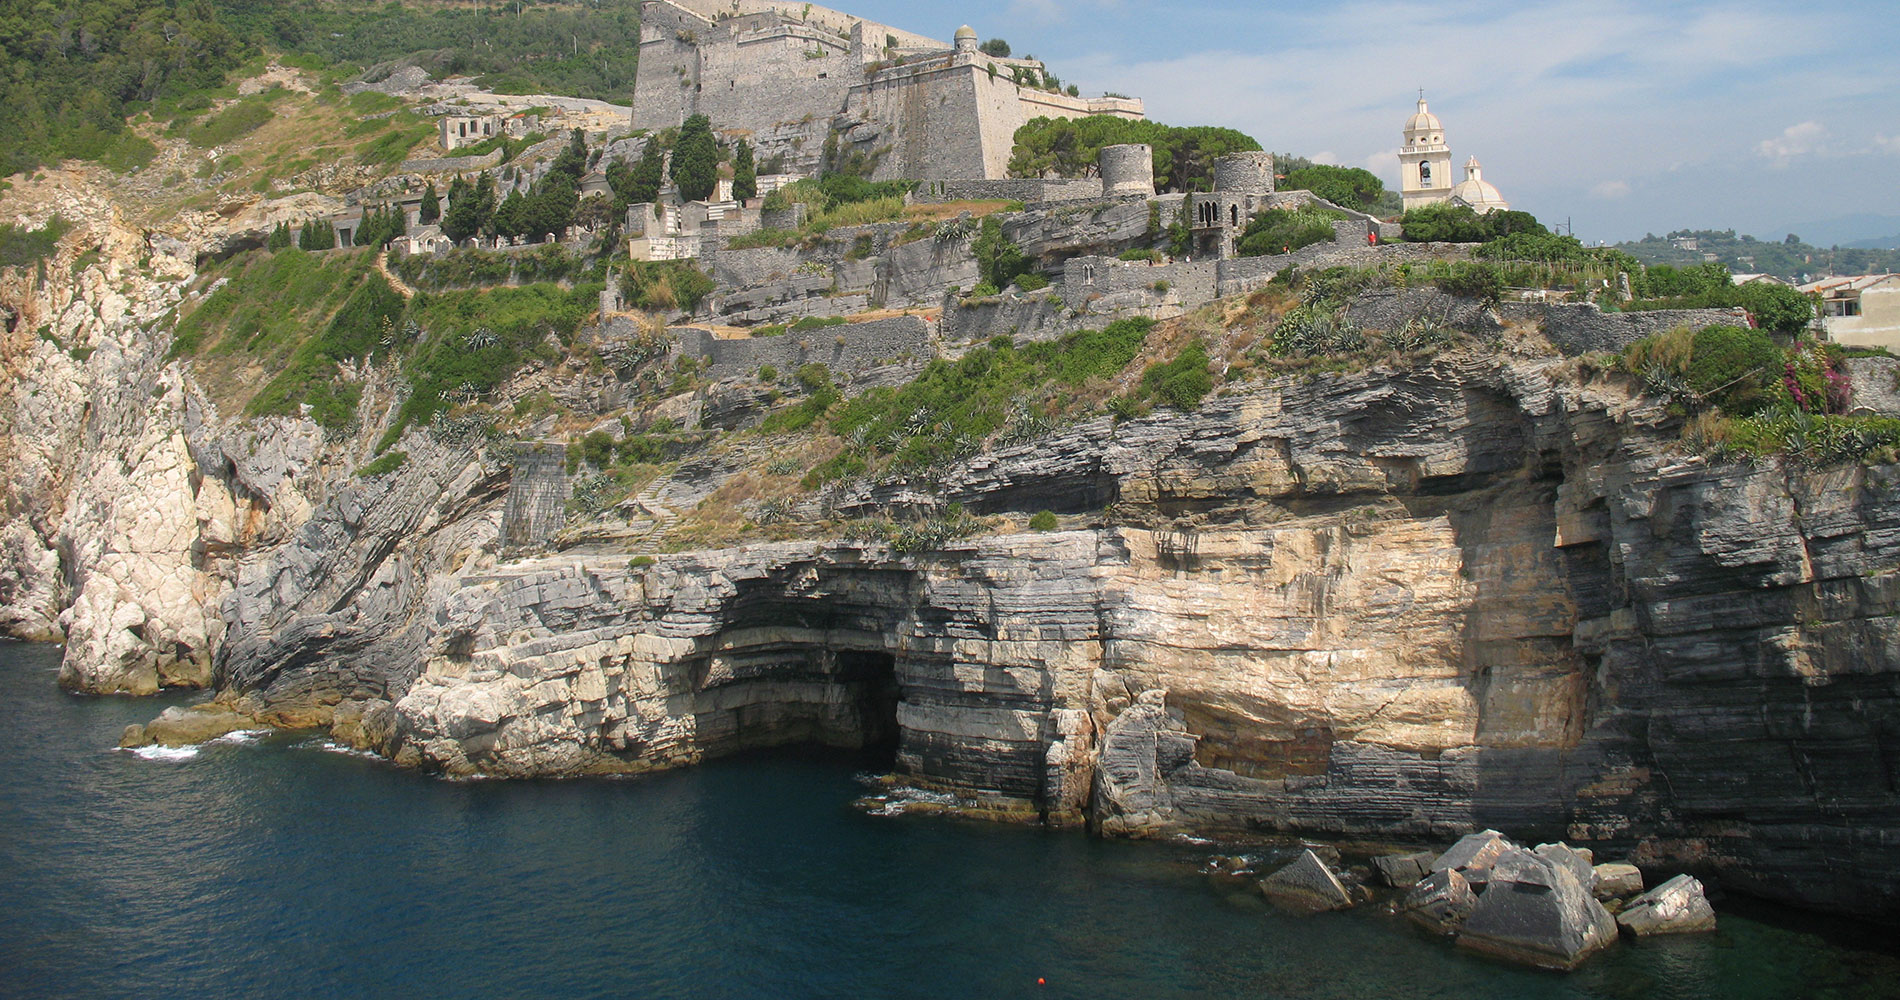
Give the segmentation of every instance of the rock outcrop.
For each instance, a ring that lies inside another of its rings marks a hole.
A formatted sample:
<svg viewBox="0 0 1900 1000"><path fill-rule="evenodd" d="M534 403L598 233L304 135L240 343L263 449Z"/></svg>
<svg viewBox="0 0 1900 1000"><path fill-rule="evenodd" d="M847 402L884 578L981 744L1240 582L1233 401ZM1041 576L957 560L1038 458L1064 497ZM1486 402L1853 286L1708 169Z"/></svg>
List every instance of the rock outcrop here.
<svg viewBox="0 0 1900 1000"><path fill-rule="evenodd" d="M1261 893L1276 904L1302 912L1316 913L1350 908L1353 904L1352 895L1329 866L1308 848L1294 861L1271 874L1260 882Z"/></svg>
<svg viewBox="0 0 1900 1000"><path fill-rule="evenodd" d="M1492 866L1487 883L1458 932L1458 946L1526 964L1569 970L1597 951L1617 941L1616 922L1563 863L1520 849L1513 849L1498 857Z"/></svg>
<svg viewBox="0 0 1900 1000"><path fill-rule="evenodd" d="M979 516L1055 511L1074 531L979 536L903 553L884 542L817 539L663 555L636 566L625 552L519 557L502 543L512 459L482 439L412 428L402 469L357 479L375 436L329 441L309 421L221 416L166 352L162 326L191 264L105 215L50 264L74 282L7 276L0 448L6 471L0 540L0 621L13 635L67 639L66 684L95 693L210 683L236 713L284 725L330 725L344 741L453 775L560 776L669 767L736 750L794 742L893 746L895 769L1015 815L1136 837L1197 830L1446 839L1490 826L1615 852L1643 864L1719 873L1729 888L1848 912L1900 913L1900 799L1891 773L1900 754L1900 469L1754 462L1686 454L1668 409L1549 354L1470 349L1370 370L1230 384L1191 413L1090 419L978 455L932 482L854 481L824 496L826 516L919 515L955 501ZM1531 854L1512 870L1526 896L1546 877L1564 915L1591 917L1555 954L1594 942L1598 927L1575 859ZM1495 865L1439 866L1448 907ZM363 371L365 414L385 413L399 389Z"/></svg>
<svg viewBox="0 0 1900 1000"><path fill-rule="evenodd" d="M1631 901L1616 917L1617 924L1637 936L1713 931L1716 925L1716 915L1706 898L1701 881L1687 875L1678 875Z"/></svg>

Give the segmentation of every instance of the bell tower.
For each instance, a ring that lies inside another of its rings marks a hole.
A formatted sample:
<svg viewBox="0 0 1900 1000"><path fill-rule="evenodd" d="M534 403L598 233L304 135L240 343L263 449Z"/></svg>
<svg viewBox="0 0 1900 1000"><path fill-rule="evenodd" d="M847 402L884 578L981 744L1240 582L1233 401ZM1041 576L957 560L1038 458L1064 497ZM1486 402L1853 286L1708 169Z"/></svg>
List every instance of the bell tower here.
<svg viewBox="0 0 1900 1000"><path fill-rule="evenodd" d="M1401 193L1405 210L1448 201L1455 182L1452 172L1451 157L1439 119L1429 111L1421 89L1416 112L1408 121L1403 131L1404 143L1400 152L1401 168Z"/></svg>

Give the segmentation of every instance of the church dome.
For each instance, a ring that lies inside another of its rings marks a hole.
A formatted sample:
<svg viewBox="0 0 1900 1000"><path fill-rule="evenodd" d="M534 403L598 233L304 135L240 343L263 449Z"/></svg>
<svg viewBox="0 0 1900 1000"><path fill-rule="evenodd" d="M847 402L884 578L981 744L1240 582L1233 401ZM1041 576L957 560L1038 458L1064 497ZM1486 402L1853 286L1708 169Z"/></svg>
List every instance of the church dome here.
<svg viewBox="0 0 1900 1000"><path fill-rule="evenodd" d="M1467 178L1453 189L1451 197L1481 213L1497 210L1508 210L1509 205L1495 186L1483 180L1481 165L1474 155L1466 164Z"/></svg>
<svg viewBox="0 0 1900 1000"><path fill-rule="evenodd" d="M1407 122L1405 129L1408 133L1426 132L1437 133L1442 132L1442 125L1438 117L1429 112L1426 101L1421 95L1417 105L1417 112Z"/></svg>
<svg viewBox="0 0 1900 1000"><path fill-rule="evenodd" d="M977 32L970 26L965 25L957 29L954 36L955 40L969 39L974 40L978 38Z"/></svg>

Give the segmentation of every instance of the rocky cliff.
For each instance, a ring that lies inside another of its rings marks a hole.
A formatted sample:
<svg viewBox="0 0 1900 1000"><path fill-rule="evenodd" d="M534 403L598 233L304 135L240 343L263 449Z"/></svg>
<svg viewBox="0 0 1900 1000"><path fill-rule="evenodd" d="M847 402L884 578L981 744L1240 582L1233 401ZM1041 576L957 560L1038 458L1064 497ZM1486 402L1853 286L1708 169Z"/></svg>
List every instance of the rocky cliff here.
<svg viewBox="0 0 1900 1000"><path fill-rule="evenodd" d="M1896 785L1900 492L1893 467L1808 468L1689 455L1663 406L1546 349L1471 348L1366 370L1231 383L1194 412L1084 421L978 455L933 484L861 481L827 498L837 517L954 502L991 521L987 533L910 551L814 529L806 539L643 557L607 550L516 556L501 544L514 460L490 441L436 426L403 437L406 465L380 476L356 476L375 430L329 439L306 420L223 417L166 351L164 315L181 301L189 256L97 214L49 272L9 276L1 445L8 469L0 601L13 634L68 641L64 683L92 693L206 684L248 715L287 726L322 725L400 761L449 774L528 776L632 772L788 742L894 746L896 771L997 813L1130 835L1229 830L1366 838L1442 837L1485 826L1606 847L1775 898L1870 914L1900 911L1900 789ZM364 413L386 415L401 387L365 370ZM1063 530L1028 534L1012 527L1043 508L1063 516Z"/></svg>

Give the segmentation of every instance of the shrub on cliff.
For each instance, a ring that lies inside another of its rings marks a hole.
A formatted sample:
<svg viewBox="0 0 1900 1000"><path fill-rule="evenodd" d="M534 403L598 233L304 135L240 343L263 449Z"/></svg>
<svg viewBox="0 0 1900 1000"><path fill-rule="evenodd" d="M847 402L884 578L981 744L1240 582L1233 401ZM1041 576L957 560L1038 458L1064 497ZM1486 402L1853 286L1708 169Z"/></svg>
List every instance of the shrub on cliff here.
<svg viewBox="0 0 1900 1000"><path fill-rule="evenodd" d="M1733 326L1711 326L1697 331L1693 337L1690 360L1685 373L1694 391L1730 415L1750 415L1768 406L1773 398L1772 390L1782 375L1783 352L1766 336L1759 331Z"/></svg>
<svg viewBox="0 0 1900 1000"><path fill-rule="evenodd" d="M1341 213L1317 207L1302 207L1298 209L1267 209L1255 214L1237 244L1238 255L1246 257L1275 255L1319 243L1332 241L1336 237L1331 223L1348 218Z"/></svg>
<svg viewBox="0 0 1900 1000"><path fill-rule="evenodd" d="M1158 402L1185 412L1195 411L1206 394L1213 389L1213 381L1209 369L1209 356L1201 343L1197 341L1191 343L1172 359L1166 362L1152 364L1145 370L1141 383L1141 388Z"/></svg>

